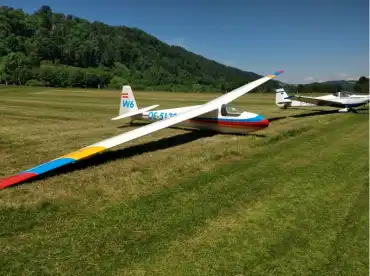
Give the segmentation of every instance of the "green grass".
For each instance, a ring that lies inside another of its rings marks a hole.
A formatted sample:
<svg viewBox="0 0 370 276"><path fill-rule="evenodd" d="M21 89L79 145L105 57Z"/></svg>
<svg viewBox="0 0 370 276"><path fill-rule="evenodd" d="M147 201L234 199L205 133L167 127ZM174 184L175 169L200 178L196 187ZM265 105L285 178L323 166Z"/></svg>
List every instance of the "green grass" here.
<svg viewBox="0 0 370 276"><path fill-rule="evenodd" d="M274 95L249 94L235 102L246 110L264 115L271 120L270 128L245 136L214 134L176 129L165 129L83 161L31 182L0 191L0 275L368 275L369 179L369 117L367 108L356 114L324 113L317 108L280 110L274 104ZM108 91L10 87L0 89L0 176L7 176L133 128L122 121L109 121L118 113L119 91ZM205 102L218 94L205 94L136 92L136 99L140 107L160 103L160 108L182 106Z"/></svg>

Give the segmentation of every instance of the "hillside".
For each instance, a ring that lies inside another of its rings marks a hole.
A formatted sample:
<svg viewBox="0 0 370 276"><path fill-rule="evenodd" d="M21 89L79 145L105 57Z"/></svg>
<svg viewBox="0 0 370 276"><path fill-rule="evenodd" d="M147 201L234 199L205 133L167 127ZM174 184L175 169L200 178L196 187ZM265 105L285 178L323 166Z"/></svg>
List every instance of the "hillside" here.
<svg viewBox="0 0 370 276"><path fill-rule="evenodd" d="M356 81L352 80L349 81L345 80L330 80L332 81L326 81L321 83L323 84L327 84L340 85L343 90L350 91L354 91L354 87L356 83Z"/></svg>
<svg viewBox="0 0 370 276"><path fill-rule="evenodd" d="M36 12L30 15L18 9L14 9L6 6L0 6L0 83L10 83L40 86L65 87L105 87L118 88L123 85L128 84L132 85L134 89L184 91L222 91L229 90L261 77L253 72L247 72L221 64L190 52L178 46L171 46L163 42L139 29L122 26L109 26L100 22L92 22L70 15L53 13L50 7L44 5ZM270 81L260 88L264 91L271 91L279 84L275 81Z"/></svg>
<svg viewBox="0 0 370 276"><path fill-rule="evenodd" d="M357 80L350 81L342 80L336 80L321 82L315 82L307 84L300 84L296 86L290 86L290 92L293 93L299 92L300 93L308 93L315 92L326 93L330 93L343 90L352 92L368 94L369 92L369 80L366 76L362 76Z"/></svg>

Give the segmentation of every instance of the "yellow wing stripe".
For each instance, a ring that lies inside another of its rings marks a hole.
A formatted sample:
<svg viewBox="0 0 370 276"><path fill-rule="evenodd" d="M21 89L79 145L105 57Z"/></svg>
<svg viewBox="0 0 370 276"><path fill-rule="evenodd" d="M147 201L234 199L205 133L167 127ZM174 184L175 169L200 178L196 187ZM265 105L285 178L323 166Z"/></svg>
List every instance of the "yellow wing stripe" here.
<svg viewBox="0 0 370 276"><path fill-rule="evenodd" d="M95 146L93 147L89 147L70 153L66 155L62 156L62 158L71 158L77 160L81 159L94 154L104 151L107 148L100 146Z"/></svg>

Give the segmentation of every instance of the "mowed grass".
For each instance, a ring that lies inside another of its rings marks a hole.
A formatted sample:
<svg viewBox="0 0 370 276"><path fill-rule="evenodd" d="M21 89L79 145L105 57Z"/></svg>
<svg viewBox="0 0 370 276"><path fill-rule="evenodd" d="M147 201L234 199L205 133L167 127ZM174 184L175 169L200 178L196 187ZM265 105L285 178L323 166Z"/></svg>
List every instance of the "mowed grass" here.
<svg viewBox="0 0 370 276"><path fill-rule="evenodd" d="M368 275L368 241L369 214L368 210L369 120L368 109L362 109L356 114L341 114L320 108L279 110L274 103L274 95L249 94L234 102L246 110L261 114L272 121L268 128L250 135L229 135L177 129L164 129L30 182L0 191L0 275ZM88 145L139 126L129 126L126 121L109 121L118 114L120 91L111 91L8 87L0 89L0 177L9 176ZM162 108L199 104L219 96L215 94L136 92L136 100L141 107L159 103Z"/></svg>

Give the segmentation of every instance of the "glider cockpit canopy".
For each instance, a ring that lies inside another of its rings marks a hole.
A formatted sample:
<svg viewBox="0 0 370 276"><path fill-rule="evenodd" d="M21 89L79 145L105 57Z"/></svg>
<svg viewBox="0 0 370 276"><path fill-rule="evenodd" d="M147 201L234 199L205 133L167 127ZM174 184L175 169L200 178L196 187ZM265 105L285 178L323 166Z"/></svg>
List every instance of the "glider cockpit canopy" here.
<svg viewBox="0 0 370 276"><path fill-rule="evenodd" d="M243 112L244 111L240 111L240 108L234 105L230 104L223 104L221 107L221 115L224 116L232 116L236 117L240 116Z"/></svg>
<svg viewBox="0 0 370 276"><path fill-rule="evenodd" d="M343 98L347 98L352 96L353 94L353 93L346 91L343 91L339 92L334 92L333 95L337 97Z"/></svg>

